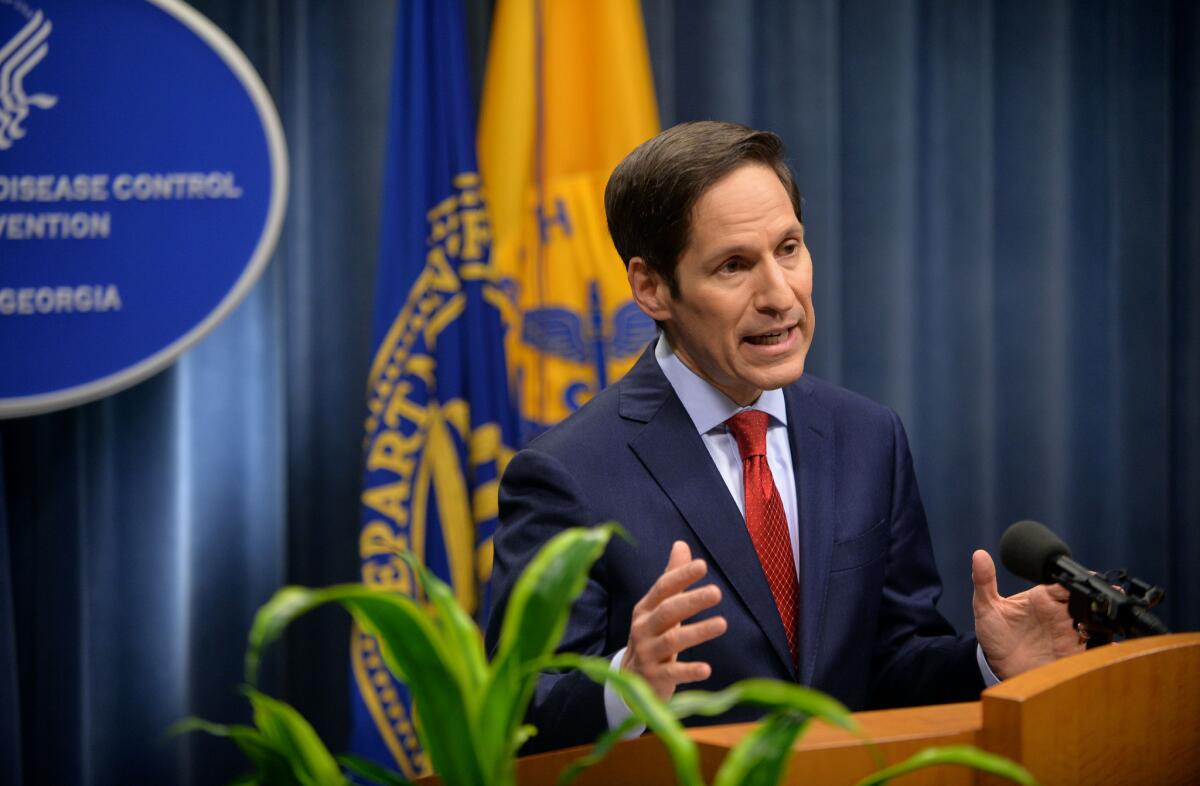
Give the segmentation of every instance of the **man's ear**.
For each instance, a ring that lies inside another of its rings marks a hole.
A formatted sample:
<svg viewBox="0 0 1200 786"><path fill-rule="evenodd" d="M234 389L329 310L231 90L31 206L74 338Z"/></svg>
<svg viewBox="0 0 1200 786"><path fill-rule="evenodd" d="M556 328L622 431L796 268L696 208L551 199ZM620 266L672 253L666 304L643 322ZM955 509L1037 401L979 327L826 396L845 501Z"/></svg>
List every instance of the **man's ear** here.
<svg viewBox="0 0 1200 786"><path fill-rule="evenodd" d="M642 257L632 257L628 263L627 276L633 297L643 312L658 322L665 322L671 318L671 295L666 281L656 272L650 269Z"/></svg>

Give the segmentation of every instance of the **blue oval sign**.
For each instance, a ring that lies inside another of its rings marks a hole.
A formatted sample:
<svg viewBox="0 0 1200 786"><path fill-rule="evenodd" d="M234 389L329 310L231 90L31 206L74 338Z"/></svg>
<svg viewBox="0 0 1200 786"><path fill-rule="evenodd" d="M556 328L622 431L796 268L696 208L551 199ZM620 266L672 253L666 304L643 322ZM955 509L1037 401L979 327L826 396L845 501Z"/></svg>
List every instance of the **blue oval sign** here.
<svg viewBox="0 0 1200 786"><path fill-rule="evenodd" d="M244 297L268 261L280 231L286 199L286 150L278 115L257 73L227 36L191 8L176 0L0 0L0 417L26 415L74 405L115 392L156 373L204 335Z"/></svg>

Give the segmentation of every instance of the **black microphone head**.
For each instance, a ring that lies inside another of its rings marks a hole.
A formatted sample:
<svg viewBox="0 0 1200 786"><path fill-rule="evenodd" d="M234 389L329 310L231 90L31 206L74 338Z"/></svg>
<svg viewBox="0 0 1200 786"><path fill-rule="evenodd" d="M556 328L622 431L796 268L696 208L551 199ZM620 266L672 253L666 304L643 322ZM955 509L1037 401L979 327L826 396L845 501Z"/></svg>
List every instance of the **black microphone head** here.
<svg viewBox="0 0 1200 786"><path fill-rule="evenodd" d="M1036 583L1048 583L1053 581L1050 575L1051 562L1056 557L1062 556L1071 557L1071 552L1067 545L1049 529L1039 522L1028 520L1024 520L1012 524L1001 537L1000 544L1001 561L1010 572L1020 577Z"/></svg>

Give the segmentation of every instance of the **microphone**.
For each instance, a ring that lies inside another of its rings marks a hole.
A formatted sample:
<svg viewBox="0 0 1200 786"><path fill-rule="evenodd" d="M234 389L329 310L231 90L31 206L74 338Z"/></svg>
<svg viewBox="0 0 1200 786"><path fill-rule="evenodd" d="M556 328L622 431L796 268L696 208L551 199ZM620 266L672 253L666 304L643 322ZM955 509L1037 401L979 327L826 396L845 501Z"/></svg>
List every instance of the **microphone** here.
<svg viewBox="0 0 1200 786"><path fill-rule="evenodd" d="M1001 561L1011 573L1034 583L1054 583L1058 580L1054 572L1060 559L1064 563L1061 569L1075 575L1080 571L1087 573L1086 569L1072 560L1070 548L1049 529L1040 523L1032 520L1022 520L1011 525L1002 536L1000 542Z"/></svg>
<svg viewBox="0 0 1200 786"><path fill-rule="evenodd" d="M1114 575L1099 575L1072 559L1069 547L1048 528L1036 521L1024 520L1012 524L1001 537L1000 545L1001 563L1013 574L1035 583L1058 583L1072 592L1067 609L1082 629L1104 641L1110 640L1113 635L1132 637L1170 633L1169 629L1148 610L1164 598L1163 590L1119 571Z"/></svg>

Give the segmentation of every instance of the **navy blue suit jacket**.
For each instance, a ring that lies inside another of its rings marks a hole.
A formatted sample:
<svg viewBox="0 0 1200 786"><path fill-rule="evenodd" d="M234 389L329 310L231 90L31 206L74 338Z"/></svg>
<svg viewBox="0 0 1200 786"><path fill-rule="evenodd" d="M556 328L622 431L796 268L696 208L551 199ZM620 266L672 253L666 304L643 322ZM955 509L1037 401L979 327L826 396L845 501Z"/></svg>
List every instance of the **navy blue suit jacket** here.
<svg viewBox="0 0 1200 786"><path fill-rule="evenodd" d="M566 527L616 520L632 534L634 544L615 538L592 571L586 589L575 606L560 649L608 657L627 644L632 609L664 569L673 540L683 540L710 565L706 579L721 588L722 600L715 610L728 621L727 633L680 656L712 664L711 679L684 687L715 690L746 677L769 677L811 685L858 709L977 699L982 686L973 637L959 637L935 608L941 589L904 429L892 410L807 375L784 389L799 512L799 674L793 670L782 624L743 518L683 406L658 366L651 346L623 379L513 457L502 479L493 577L496 603L487 632L489 649L495 646L504 605L521 570L546 541ZM542 675L527 720L540 730L524 752L589 743L607 727L602 688L579 673ZM743 709L696 723L725 723L754 718L753 710Z"/></svg>

